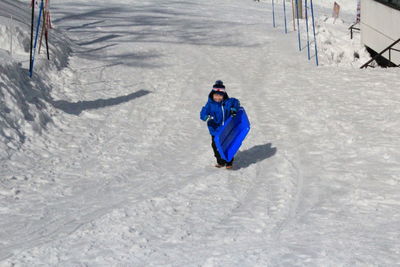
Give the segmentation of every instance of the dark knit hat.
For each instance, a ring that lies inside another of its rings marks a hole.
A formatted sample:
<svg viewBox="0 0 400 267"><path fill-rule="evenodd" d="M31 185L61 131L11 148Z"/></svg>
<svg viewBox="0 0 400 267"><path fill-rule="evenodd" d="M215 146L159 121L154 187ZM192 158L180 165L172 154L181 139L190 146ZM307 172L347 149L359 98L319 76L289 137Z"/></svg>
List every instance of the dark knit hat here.
<svg viewBox="0 0 400 267"><path fill-rule="evenodd" d="M223 83L221 80L217 80L213 86L213 92L217 93L224 94L226 93L224 84Z"/></svg>

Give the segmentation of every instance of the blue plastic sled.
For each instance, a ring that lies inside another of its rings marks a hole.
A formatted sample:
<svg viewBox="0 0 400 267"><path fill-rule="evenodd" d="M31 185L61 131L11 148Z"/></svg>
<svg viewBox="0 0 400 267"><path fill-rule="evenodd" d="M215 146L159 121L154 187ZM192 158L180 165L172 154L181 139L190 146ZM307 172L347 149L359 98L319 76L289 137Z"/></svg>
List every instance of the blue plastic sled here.
<svg viewBox="0 0 400 267"><path fill-rule="evenodd" d="M245 111L242 107L238 112L236 116L228 118L225 122L223 126L221 126L214 138L215 143L218 151L221 157L228 162L232 160L239 149L243 141L247 135L250 130L250 123Z"/></svg>

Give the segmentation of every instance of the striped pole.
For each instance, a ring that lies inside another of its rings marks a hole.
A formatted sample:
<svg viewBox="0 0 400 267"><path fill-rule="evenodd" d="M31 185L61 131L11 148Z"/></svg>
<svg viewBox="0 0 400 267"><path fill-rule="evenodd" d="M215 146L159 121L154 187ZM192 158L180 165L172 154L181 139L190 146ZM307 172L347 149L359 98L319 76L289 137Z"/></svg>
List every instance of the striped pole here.
<svg viewBox="0 0 400 267"><path fill-rule="evenodd" d="M46 25L46 14L45 7L42 11L43 21L42 25L42 29L40 35L39 43L38 54L40 54L41 50L42 43L43 37L45 31Z"/></svg>

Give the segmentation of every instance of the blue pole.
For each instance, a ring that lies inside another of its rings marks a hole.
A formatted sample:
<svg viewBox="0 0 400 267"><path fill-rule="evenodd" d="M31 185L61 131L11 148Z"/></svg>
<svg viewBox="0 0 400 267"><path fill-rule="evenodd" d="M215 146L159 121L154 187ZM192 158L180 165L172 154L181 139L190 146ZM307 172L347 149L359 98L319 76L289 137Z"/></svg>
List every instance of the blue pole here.
<svg viewBox="0 0 400 267"><path fill-rule="evenodd" d="M308 60L310 60L310 49L309 34L308 17L308 9L307 0L305 0L305 12L306 22L307 38L307 42L308 56Z"/></svg>
<svg viewBox="0 0 400 267"><path fill-rule="evenodd" d="M313 12L313 2L314 1L310 0L311 7L312 19L313 29L314 39L315 49L316 63L317 67L319 65L318 60L318 54L317 45L315 29L314 10Z"/></svg>
<svg viewBox="0 0 400 267"><path fill-rule="evenodd" d="M273 20L273 27L275 28L276 27L275 20L274 4L274 0L272 0L272 6Z"/></svg>
<svg viewBox="0 0 400 267"><path fill-rule="evenodd" d="M35 2L36 1L32 0L31 4L32 4L31 21L31 31L30 48L30 58L29 73L31 72L32 68L32 58L33 42L33 38L34 22L34 14L35 6Z"/></svg>
<svg viewBox="0 0 400 267"><path fill-rule="evenodd" d="M298 39L299 47L299 51L301 51L301 41L300 32L299 19L299 15L298 0L295 1L296 9L297 18L298 34Z"/></svg>
<svg viewBox="0 0 400 267"><path fill-rule="evenodd" d="M33 71L34 62L36 51L37 42L38 38L40 25L41 17L42 12L44 4L43 5L43 0L41 0L41 3L39 13L38 21L36 29L35 44L34 42L33 52L32 61L30 70L29 74L31 78L32 77Z"/></svg>
<svg viewBox="0 0 400 267"><path fill-rule="evenodd" d="M287 33L287 24L286 9L286 3L285 5L286 0L283 0L284 15L285 29L285 33Z"/></svg>

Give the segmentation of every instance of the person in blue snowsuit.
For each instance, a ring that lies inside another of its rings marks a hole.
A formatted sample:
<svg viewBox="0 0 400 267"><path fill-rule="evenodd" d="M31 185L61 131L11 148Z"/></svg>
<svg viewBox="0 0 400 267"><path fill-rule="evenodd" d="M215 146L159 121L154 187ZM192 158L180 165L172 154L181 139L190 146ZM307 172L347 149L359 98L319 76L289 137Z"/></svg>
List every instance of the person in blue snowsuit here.
<svg viewBox="0 0 400 267"><path fill-rule="evenodd" d="M227 163L224 159L222 159L217 149L215 144L214 137L218 130L225 122L230 116L235 116L240 107L240 103L238 99L230 98L226 92L224 84L221 80L217 80L213 86L212 90L209 94L207 103L202 109L200 113L200 119L207 122L208 128L212 138L212 146L217 162L216 167L220 168L225 166L227 169L231 169L233 164L234 159Z"/></svg>

